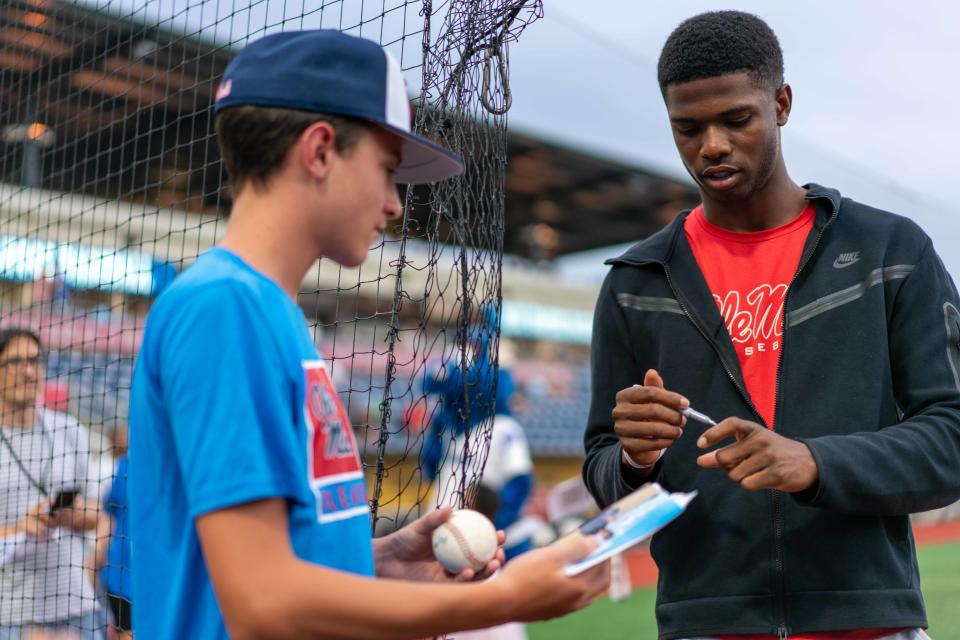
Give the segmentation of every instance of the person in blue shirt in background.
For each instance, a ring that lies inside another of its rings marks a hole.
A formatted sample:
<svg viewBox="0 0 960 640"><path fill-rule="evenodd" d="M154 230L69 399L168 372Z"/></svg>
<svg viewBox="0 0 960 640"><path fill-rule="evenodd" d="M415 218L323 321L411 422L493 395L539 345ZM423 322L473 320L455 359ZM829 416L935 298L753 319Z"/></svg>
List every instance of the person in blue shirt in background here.
<svg viewBox="0 0 960 640"><path fill-rule="evenodd" d="M127 496L128 460L127 454L128 430L125 424L118 424L112 434L112 454L114 458L112 478L101 500L101 515L92 557L89 563L92 574L92 582L98 585L98 589L105 597L111 613L113 627L117 633L117 640L130 640L132 636L132 595L130 541Z"/></svg>
<svg viewBox="0 0 960 640"><path fill-rule="evenodd" d="M112 517L112 527L104 565L100 572L100 579L105 591L119 640L128 640L132 637L131 592L131 582L130 571L131 565L127 499L128 455L118 457L115 477L103 502L103 510Z"/></svg>

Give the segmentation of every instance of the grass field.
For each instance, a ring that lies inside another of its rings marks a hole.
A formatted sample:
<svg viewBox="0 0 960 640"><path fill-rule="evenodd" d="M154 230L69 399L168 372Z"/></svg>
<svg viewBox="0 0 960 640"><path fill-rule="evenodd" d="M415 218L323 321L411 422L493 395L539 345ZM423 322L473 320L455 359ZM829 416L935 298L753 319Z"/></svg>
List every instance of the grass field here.
<svg viewBox="0 0 960 640"><path fill-rule="evenodd" d="M651 588L634 592L628 601L616 604L605 598L596 602L587 609L562 619L528 626L529 640L652 640L656 638L656 626L653 614L655 591ZM929 633L934 640L960 640L960 543L922 547L918 550L923 590L930 624Z"/></svg>

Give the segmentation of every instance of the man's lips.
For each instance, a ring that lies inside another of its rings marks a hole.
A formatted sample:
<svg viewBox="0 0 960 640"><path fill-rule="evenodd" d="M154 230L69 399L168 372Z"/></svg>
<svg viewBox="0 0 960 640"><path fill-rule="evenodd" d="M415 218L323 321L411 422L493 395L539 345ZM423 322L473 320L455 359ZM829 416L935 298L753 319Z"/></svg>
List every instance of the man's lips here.
<svg viewBox="0 0 960 640"><path fill-rule="evenodd" d="M735 167L723 165L706 168L700 175L702 182L714 190L725 190L732 187L738 182L740 171Z"/></svg>

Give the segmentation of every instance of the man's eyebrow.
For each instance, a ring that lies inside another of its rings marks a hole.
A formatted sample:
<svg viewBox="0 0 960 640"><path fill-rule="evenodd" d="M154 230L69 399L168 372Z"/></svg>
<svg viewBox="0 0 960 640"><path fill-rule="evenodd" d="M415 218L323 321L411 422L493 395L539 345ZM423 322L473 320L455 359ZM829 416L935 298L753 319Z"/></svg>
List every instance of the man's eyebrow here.
<svg viewBox="0 0 960 640"><path fill-rule="evenodd" d="M737 105L725 110L718 115L719 118L725 118L742 113L746 111L752 111L754 106L747 104ZM697 122L697 118L678 116L670 118L671 122L678 123L693 123Z"/></svg>
<svg viewBox="0 0 960 640"><path fill-rule="evenodd" d="M743 105L738 105L724 111L719 115L723 117L728 117L732 115L738 114L745 111L752 111L753 109L752 105L745 104Z"/></svg>

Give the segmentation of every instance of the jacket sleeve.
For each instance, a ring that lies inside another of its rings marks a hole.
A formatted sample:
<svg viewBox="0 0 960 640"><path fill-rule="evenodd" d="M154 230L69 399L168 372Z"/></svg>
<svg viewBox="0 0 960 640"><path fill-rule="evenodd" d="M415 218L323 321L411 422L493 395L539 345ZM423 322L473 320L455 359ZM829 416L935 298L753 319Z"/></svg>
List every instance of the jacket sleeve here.
<svg viewBox="0 0 960 640"><path fill-rule="evenodd" d="M624 479L621 469L621 448L613 428L612 412L616 403L616 395L620 390L642 382L644 373L639 371L628 336L625 318L612 290L611 280L617 268L615 266L604 281L595 310L593 326L591 358L591 402L584 439L586 456L583 468L583 479L589 491L601 509L636 489ZM655 480L655 474L647 479Z"/></svg>
<svg viewBox="0 0 960 640"><path fill-rule="evenodd" d="M872 432L820 437L805 440L818 464L820 480L812 496L795 496L801 502L849 513L864 515L901 515L943 507L960 499L960 311L957 290L929 240L925 237L926 242L914 269L899 288L889 316L888 337L894 397L903 417L900 423Z"/></svg>

